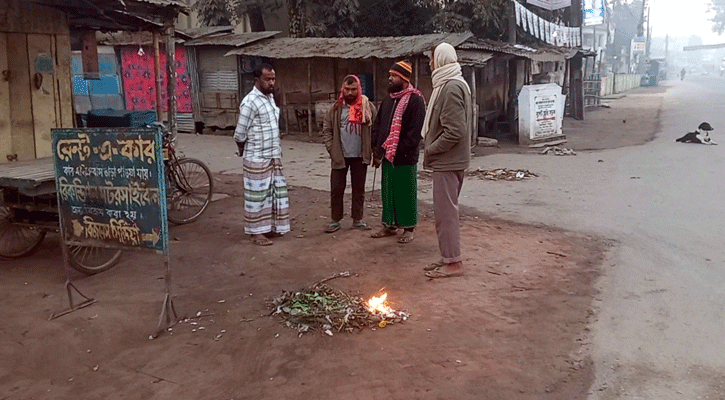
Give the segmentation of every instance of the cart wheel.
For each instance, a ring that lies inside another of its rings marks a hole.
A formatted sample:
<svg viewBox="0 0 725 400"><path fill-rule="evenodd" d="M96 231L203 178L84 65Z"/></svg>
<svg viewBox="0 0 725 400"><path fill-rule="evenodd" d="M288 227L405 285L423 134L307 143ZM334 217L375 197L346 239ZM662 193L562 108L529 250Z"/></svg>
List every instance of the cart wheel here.
<svg viewBox="0 0 725 400"><path fill-rule="evenodd" d="M73 268L85 274L90 275L96 274L107 270L114 266L119 261L122 250L84 246L69 246L70 263Z"/></svg>
<svg viewBox="0 0 725 400"><path fill-rule="evenodd" d="M4 206L0 206L0 258L5 258L9 259L22 257L30 254L36 250L46 235L46 231L41 229L13 224L14 213L12 209Z"/></svg>

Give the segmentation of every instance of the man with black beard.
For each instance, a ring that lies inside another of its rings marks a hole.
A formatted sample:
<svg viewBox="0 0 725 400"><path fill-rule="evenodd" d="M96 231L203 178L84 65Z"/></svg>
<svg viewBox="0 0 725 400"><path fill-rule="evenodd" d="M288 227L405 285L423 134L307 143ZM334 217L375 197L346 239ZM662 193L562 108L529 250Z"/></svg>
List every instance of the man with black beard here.
<svg viewBox="0 0 725 400"><path fill-rule="evenodd" d="M376 108L362 92L361 82L356 75L349 75L344 78L338 99L325 116L323 124L322 135L323 140L331 159L331 216L332 222L325 228L325 232L332 233L340 229L340 222L344 215L343 199L347 181L348 169L351 175L352 195L351 215L353 222L352 227L356 229L370 230L369 225L362 220L364 208L365 186L367 167L371 162L372 147L371 142L371 133L376 114Z"/></svg>
<svg viewBox="0 0 725 400"><path fill-rule="evenodd" d="M239 154L243 159L244 204L245 210L245 233L249 235L253 243L262 246L272 245L270 238L290 232L289 204L286 180L283 172L281 160L282 154L278 121L280 113L273 96L276 77L275 71L271 65L264 63L254 69L255 85L251 92L246 95L240 104L238 123L234 135L234 139L239 149Z"/></svg>
<svg viewBox="0 0 725 400"><path fill-rule="evenodd" d="M417 224L417 167L421 137L421 131L425 118L426 106L422 93L409 82L412 75L412 64L407 61L398 61L389 69L389 96L382 101L373 129L372 142L375 169L382 166L382 181L381 188L383 208L382 219L383 228L370 236L377 238L397 235L397 229L404 229L403 235L397 241L402 244L409 243L414 239L414 230Z"/></svg>

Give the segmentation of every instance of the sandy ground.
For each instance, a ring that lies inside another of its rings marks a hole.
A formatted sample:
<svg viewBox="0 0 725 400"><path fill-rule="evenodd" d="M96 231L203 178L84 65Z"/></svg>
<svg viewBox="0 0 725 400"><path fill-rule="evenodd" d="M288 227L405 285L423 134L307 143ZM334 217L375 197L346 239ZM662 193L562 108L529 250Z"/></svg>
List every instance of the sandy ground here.
<svg viewBox="0 0 725 400"><path fill-rule="evenodd" d="M349 220L333 235L321 233L329 214L329 194L325 192L327 163L320 156L319 145L300 146L285 140L294 231L267 248L255 247L243 236L241 178L235 173L239 159L230 159L211 139L190 136L185 141L191 155L204 159L216 172L217 192L230 196L214 202L200 222L171 228L174 303L179 314L190 318L154 341L147 338L155 327L163 296L163 260L156 256L128 253L117 267L91 278L72 273L77 288L98 300L97 304L49 322L47 316L67 304L62 289L65 278L56 235L50 235L38 252L27 259L0 262L0 290L3 294L0 355L0 399L108 399L337 398L364 399L376 397L400 398L585 399L595 378L588 327L596 318L595 298L603 260L614 242L594 234L504 221L492 213L465 206L462 212L462 238L468 274L462 278L431 282L423 276L421 267L439 257L429 202L430 184L421 179L421 221L413 244L399 245L391 238L371 239L368 232L349 229ZM354 276L330 281L330 286L367 297L384 290L395 307L412 313L411 319L402 324L329 337L317 332L300 337L269 314L268 301L285 290L294 290L346 270ZM646 143L655 135L648 125L658 112L657 96L630 97L614 102L622 112L612 116L604 109L589 114L591 124L597 124L600 133L615 131L624 112L629 123L647 112L648 122L629 134L627 144ZM603 143L587 126L569 133L571 143ZM377 192L368 203L366 219L373 224L380 214ZM492 182L501 185L524 185L528 182ZM649 103L649 107L637 108L632 103ZM480 186L474 177L465 185ZM620 143L610 137L608 147Z"/></svg>

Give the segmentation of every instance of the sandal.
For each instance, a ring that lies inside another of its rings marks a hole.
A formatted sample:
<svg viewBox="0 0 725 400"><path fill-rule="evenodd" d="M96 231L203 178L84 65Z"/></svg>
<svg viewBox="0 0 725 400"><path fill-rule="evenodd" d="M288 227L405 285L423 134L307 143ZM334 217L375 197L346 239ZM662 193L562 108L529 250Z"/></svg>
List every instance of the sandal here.
<svg viewBox="0 0 725 400"><path fill-rule="evenodd" d="M398 239L398 243L403 244L407 244L413 241L413 240L415 236L413 231L405 231L402 236Z"/></svg>
<svg viewBox="0 0 725 400"><path fill-rule="evenodd" d="M395 236L397 233L397 229L387 228L389 227L383 227L381 230L372 234L371 235L372 238L380 238L384 237Z"/></svg>
<svg viewBox="0 0 725 400"><path fill-rule="evenodd" d="M464 275L464 270L460 269L454 272L445 272L438 268L433 270L425 272L425 276L431 279L449 278L454 277L459 277Z"/></svg>
<svg viewBox="0 0 725 400"><path fill-rule="evenodd" d="M335 232L340 229L341 226L339 222L332 222L326 227L324 231L327 233L331 233Z"/></svg>
<svg viewBox="0 0 725 400"><path fill-rule="evenodd" d="M273 244L273 242L267 238L261 235L254 237L254 235L251 239L252 243L256 245L263 246L269 246Z"/></svg>
<svg viewBox="0 0 725 400"><path fill-rule="evenodd" d="M371 230L371 227L366 223L362 221L354 221L352 226L354 229L367 230Z"/></svg>
<svg viewBox="0 0 725 400"><path fill-rule="evenodd" d="M441 259L437 261L427 265L423 267L423 270L426 271L432 271L437 269L443 266L444 264L443 260Z"/></svg>

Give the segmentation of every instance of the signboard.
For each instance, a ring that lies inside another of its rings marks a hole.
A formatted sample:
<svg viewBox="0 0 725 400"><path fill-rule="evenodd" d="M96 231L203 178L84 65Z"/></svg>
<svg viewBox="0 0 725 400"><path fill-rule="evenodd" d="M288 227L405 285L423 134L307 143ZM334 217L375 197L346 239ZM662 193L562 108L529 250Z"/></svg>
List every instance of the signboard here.
<svg viewBox="0 0 725 400"><path fill-rule="evenodd" d="M571 6L571 0L528 0L527 3L549 10L555 10Z"/></svg>
<svg viewBox="0 0 725 400"><path fill-rule="evenodd" d="M52 129L52 140L56 177L56 186L63 237L67 244L128 249L148 249L168 255L168 230L165 180L161 133L158 128L98 128L94 129Z"/></svg>
<svg viewBox="0 0 725 400"><path fill-rule="evenodd" d="M644 37L637 37L632 39L632 52L635 53L644 53L646 50L646 41Z"/></svg>
<svg viewBox="0 0 725 400"><path fill-rule="evenodd" d="M540 139L538 138L553 136L559 133L556 121L557 94L543 94L541 95L535 95L533 99L534 115L535 113L534 128L530 134L531 139Z"/></svg>
<svg viewBox="0 0 725 400"><path fill-rule="evenodd" d="M605 15L605 0L583 0L583 25L586 26L603 24Z"/></svg>
<svg viewBox="0 0 725 400"><path fill-rule="evenodd" d="M555 144L565 142L566 138L562 131L565 97L561 92L561 87L553 83L536 85L527 85L522 88L518 97L519 109L519 144L533 146L548 144Z"/></svg>

